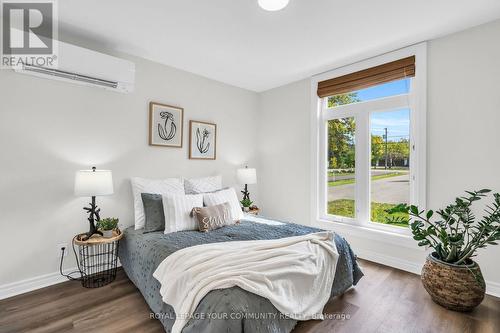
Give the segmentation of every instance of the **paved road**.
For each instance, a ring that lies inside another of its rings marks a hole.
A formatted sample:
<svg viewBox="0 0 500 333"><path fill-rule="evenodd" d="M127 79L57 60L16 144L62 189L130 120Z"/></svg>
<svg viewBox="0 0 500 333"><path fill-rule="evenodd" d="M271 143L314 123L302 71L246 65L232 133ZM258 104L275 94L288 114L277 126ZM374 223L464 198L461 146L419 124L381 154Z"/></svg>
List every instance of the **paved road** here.
<svg viewBox="0 0 500 333"><path fill-rule="evenodd" d="M384 203L391 203L395 204L402 203L409 203L409 175L403 175L394 177L376 180L371 183L371 200L375 202ZM328 200L331 201L341 199L354 199L354 184L345 184L347 185L335 186L330 186L328 189Z"/></svg>
<svg viewBox="0 0 500 333"><path fill-rule="evenodd" d="M338 174L334 176L329 176L328 179L330 181L342 180L355 178L355 174ZM390 169L384 170L386 169L371 169L371 176L374 176L388 174L396 172L400 172L399 171Z"/></svg>

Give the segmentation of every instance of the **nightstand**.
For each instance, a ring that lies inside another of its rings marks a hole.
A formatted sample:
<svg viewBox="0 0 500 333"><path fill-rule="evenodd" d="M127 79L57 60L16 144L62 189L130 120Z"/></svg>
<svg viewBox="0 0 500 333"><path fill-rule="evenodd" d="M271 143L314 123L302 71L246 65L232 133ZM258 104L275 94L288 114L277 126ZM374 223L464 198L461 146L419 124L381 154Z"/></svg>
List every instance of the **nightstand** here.
<svg viewBox="0 0 500 333"><path fill-rule="evenodd" d="M123 237L123 233L118 229L114 229L112 237L106 238L98 234L93 235L88 239L84 240L87 234L82 234L76 235L73 239L73 244L78 247L78 251L77 262L81 277L82 286L88 288L97 288L111 283L116 277L119 241Z"/></svg>
<svg viewBox="0 0 500 333"><path fill-rule="evenodd" d="M260 209L254 209L250 210L244 213L252 215L257 215L255 216L259 215L260 211Z"/></svg>

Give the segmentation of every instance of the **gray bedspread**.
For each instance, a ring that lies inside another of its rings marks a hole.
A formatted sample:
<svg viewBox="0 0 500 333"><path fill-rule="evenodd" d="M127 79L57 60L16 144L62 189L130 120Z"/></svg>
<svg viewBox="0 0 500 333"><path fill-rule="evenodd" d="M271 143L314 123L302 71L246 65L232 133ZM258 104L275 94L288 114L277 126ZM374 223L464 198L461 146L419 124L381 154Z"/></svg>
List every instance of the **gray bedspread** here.
<svg viewBox="0 0 500 333"><path fill-rule="evenodd" d="M163 259L178 250L191 246L209 243L248 240L276 239L307 234L322 230L290 223L283 223L279 225L270 225L243 220L239 225L229 226L207 233L195 231L189 231L166 234L159 232L142 234L142 230L135 230L131 227L125 230L125 236L120 243L119 256L122 265L127 275L141 292L156 318L160 320L164 327L166 332L170 332L175 320L175 313L170 305L164 303L159 292L160 284L152 275ZM257 332L288 333L293 329L297 322L280 314L270 301L237 287L212 291L205 296L198 306L195 313L184 328L182 333L225 332L237 333L242 332L250 333ZM347 242L341 237L335 234L335 242L339 255L332 291L332 297L339 295L358 282L363 275L356 262L356 258Z"/></svg>

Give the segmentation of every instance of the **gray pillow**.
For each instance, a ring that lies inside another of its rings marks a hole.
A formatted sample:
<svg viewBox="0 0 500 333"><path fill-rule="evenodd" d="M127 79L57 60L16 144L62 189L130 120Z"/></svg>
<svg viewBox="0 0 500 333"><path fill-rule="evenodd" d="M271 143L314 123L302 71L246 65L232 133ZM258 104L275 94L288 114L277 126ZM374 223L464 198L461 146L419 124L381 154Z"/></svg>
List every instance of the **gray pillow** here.
<svg viewBox="0 0 500 333"><path fill-rule="evenodd" d="M145 225L142 233L146 233L158 231L163 231L165 228L165 217L163 208L162 195L159 194L141 193L141 195L144 207L145 217Z"/></svg>

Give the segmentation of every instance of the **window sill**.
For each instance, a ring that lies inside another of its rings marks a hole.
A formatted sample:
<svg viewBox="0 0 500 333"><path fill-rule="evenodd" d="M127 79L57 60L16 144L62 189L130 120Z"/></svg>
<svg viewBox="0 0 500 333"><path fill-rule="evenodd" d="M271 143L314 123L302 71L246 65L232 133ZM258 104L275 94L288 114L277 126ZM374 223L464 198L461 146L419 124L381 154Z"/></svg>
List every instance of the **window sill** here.
<svg viewBox="0 0 500 333"><path fill-rule="evenodd" d="M315 225L315 226L323 229L332 230L339 233L340 235L344 235L362 238L384 243L400 246L407 248L424 252L426 251L425 247L419 247L416 241L412 238L411 234L404 234L399 232L395 232L355 225L350 225L342 222L338 222L322 219L317 219Z"/></svg>

